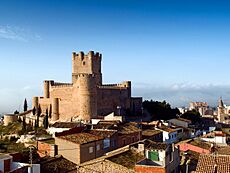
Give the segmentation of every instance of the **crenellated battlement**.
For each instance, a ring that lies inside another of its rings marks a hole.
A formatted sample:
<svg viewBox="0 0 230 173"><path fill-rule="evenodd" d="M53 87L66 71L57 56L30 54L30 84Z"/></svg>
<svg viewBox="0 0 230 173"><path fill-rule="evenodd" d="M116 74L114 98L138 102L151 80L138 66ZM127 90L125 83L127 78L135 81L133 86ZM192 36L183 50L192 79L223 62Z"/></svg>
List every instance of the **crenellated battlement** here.
<svg viewBox="0 0 230 173"><path fill-rule="evenodd" d="M89 51L88 54L84 54L84 52L78 52L80 53L73 52L72 57L72 82L75 83L77 79L79 74L94 74L94 77L95 75L97 85L101 85L102 83L101 64L102 55L99 52Z"/></svg>
<svg viewBox="0 0 230 173"><path fill-rule="evenodd" d="M80 61L85 61L89 59L91 59L100 60L101 62L102 56L103 55L98 52L90 51L89 50L88 54L84 54L84 52L80 51L79 53L73 52L72 55L72 60L74 60L78 59Z"/></svg>
<svg viewBox="0 0 230 173"><path fill-rule="evenodd" d="M94 78L96 76L93 74L77 74L79 75L75 75L79 78L85 78L83 77L88 78Z"/></svg>
<svg viewBox="0 0 230 173"><path fill-rule="evenodd" d="M119 88L117 89L122 88L127 88L131 87L131 82L129 85L129 81L124 81L126 82L115 84L104 84L100 86L97 87L102 88L109 88L114 89L112 88L116 89Z"/></svg>
<svg viewBox="0 0 230 173"><path fill-rule="evenodd" d="M74 85L71 83L64 83L58 82L54 82L51 86L52 88L65 87L71 87Z"/></svg>

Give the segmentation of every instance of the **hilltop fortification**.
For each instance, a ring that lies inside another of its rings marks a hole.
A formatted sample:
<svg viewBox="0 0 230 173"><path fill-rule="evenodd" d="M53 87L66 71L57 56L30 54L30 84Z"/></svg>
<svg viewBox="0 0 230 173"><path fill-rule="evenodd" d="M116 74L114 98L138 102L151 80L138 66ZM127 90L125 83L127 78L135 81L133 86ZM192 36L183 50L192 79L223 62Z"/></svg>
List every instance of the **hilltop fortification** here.
<svg viewBox="0 0 230 173"><path fill-rule="evenodd" d="M120 84L111 84L103 85L102 82L101 64L102 56L99 52L90 51L87 55L82 52L78 52L80 53L73 52L72 57L72 83L59 83L52 80L44 80L44 97L34 97L32 103L32 107L38 109L39 105L40 105L43 114L47 110L51 113L53 121L62 120L70 120L72 117L84 120L87 120L108 114L112 112L117 112L118 108L124 112L129 112L134 114L142 111L141 110L142 98L131 98L131 81L126 81Z"/></svg>

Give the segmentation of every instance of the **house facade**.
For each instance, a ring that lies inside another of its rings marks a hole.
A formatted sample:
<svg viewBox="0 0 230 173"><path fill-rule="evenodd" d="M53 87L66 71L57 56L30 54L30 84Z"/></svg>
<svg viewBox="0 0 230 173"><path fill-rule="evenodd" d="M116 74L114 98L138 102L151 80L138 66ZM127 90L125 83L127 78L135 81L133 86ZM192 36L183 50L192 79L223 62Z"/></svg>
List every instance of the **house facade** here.
<svg viewBox="0 0 230 173"><path fill-rule="evenodd" d="M76 164L80 164L87 161L94 159L103 155L104 154L103 145L103 137L97 136L87 133L81 132L83 133L79 133L62 136L55 137L55 143L58 147L58 154L60 154L65 158L71 161Z"/></svg>
<svg viewBox="0 0 230 173"><path fill-rule="evenodd" d="M177 147L173 144L167 144L154 142L149 140L145 140L144 143L145 147L144 152L146 159L139 161L135 166L135 171L139 173L160 173L179 173L180 157L179 148Z"/></svg>

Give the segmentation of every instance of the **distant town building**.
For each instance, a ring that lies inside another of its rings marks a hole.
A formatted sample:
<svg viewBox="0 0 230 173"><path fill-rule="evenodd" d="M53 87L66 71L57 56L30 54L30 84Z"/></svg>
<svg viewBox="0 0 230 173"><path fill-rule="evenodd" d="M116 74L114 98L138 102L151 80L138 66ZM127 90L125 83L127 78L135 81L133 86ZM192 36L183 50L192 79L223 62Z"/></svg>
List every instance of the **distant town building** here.
<svg viewBox="0 0 230 173"><path fill-rule="evenodd" d="M202 136L201 135L201 140L209 142L214 143L221 146L225 146L227 145L226 138L226 134L221 131L214 131L212 132L211 132Z"/></svg>
<svg viewBox="0 0 230 173"><path fill-rule="evenodd" d="M183 131L183 129L181 128L177 128L175 129L168 126L162 125L159 126L155 129L162 131L163 135L163 142L170 144L178 141L178 133Z"/></svg>
<svg viewBox="0 0 230 173"><path fill-rule="evenodd" d="M205 115L207 110L208 110L208 106L207 102L191 102L189 105L189 110L195 110L199 112L201 116L202 115Z"/></svg>
<svg viewBox="0 0 230 173"><path fill-rule="evenodd" d="M172 124L178 126L188 128L190 124L191 126L192 122L192 121L187 119L181 118L174 118L176 119L172 119L168 120L170 126Z"/></svg>
<svg viewBox="0 0 230 173"><path fill-rule="evenodd" d="M226 124L230 124L230 106L228 106L224 105L222 98L220 98L218 102L217 112L217 116L218 122Z"/></svg>
<svg viewBox="0 0 230 173"><path fill-rule="evenodd" d="M188 110L188 108L182 107L177 109L180 110L178 111L182 114L186 113Z"/></svg>

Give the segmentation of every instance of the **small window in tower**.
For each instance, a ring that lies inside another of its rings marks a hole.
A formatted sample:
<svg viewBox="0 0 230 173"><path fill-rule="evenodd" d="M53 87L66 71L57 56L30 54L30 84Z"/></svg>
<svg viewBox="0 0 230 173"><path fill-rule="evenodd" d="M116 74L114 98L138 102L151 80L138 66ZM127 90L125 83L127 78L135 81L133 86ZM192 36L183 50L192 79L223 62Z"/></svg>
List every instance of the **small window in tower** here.
<svg viewBox="0 0 230 173"><path fill-rule="evenodd" d="M93 147L89 147L89 153L93 153Z"/></svg>
<svg viewBox="0 0 230 173"><path fill-rule="evenodd" d="M83 65L85 65L85 61L83 61Z"/></svg>

